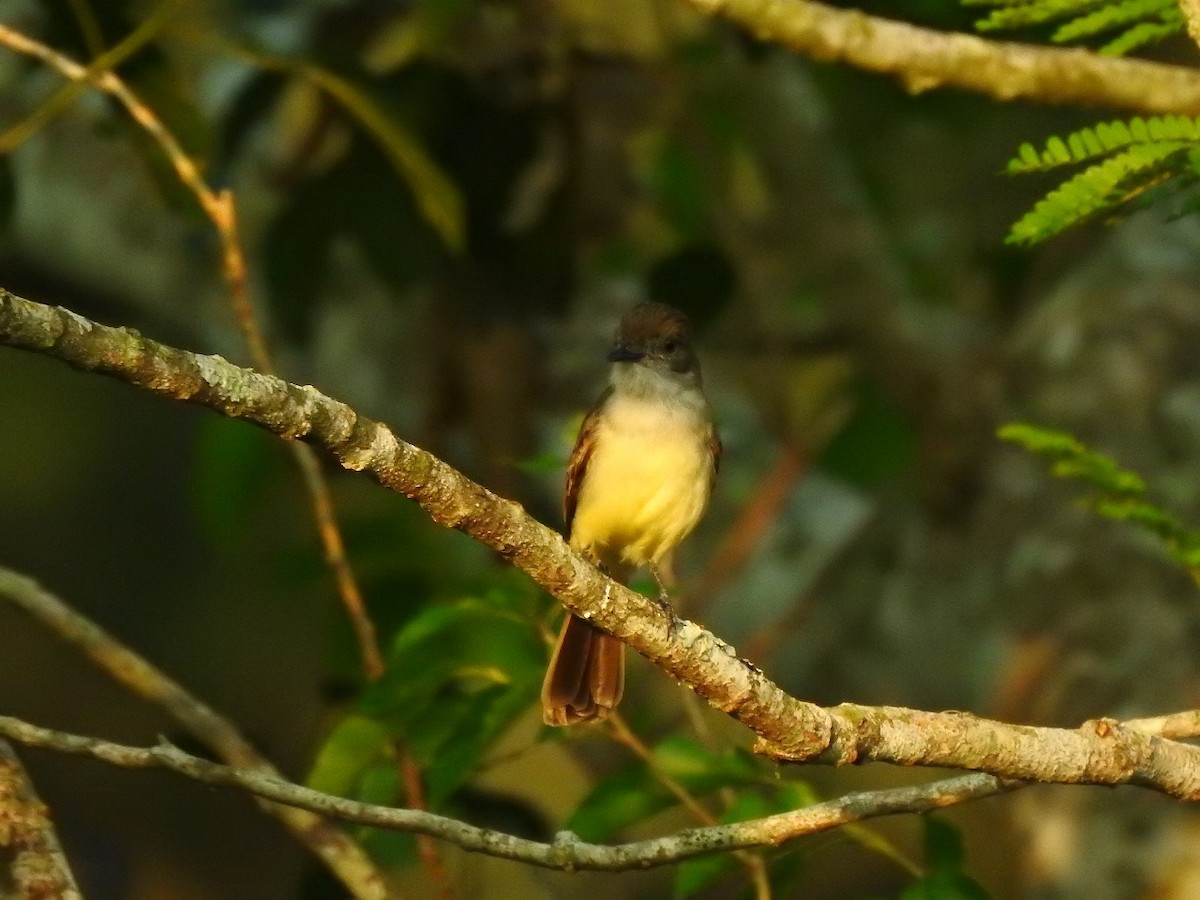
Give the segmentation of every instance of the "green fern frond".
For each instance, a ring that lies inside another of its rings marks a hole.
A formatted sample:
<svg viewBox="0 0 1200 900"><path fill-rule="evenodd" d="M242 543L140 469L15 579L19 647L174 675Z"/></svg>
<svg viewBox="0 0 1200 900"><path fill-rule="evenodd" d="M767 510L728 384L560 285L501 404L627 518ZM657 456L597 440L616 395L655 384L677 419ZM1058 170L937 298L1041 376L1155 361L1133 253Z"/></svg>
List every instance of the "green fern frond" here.
<svg viewBox="0 0 1200 900"><path fill-rule="evenodd" d="M1076 438L1067 432L1015 421L1001 427L996 433L999 438L1019 445L1030 452L1048 459L1054 463L1053 472L1057 477L1081 480L1115 498L1127 499L1142 495L1146 488L1143 479L1135 473L1119 466L1112 458L1091 450Z"/></svg>
<svg viewBox="0 0 1200 900"><path fill-rule="evenodd" d="M1189 149L1190 144L1179 140L1130 146L1122 152L1075 175L1036 204L1033 209L1014 224L1005 242L1011 244L1032 244L1059 233L1099 212L1114 207L1172 175L1162 170L1173 158Z"/></svg>
<svg viewBox="0 0 1200 900"><path fill-rule="evenodd" d="M1152 22L1142 23L1130 29L1112 41L1099 48L1099 54L1109 56L1122 56L1136 49L1182 33L1185 27L1184 19L1178 8L1172 8L1163 11L1160 15L1160 22Z"/></svg>
<svg viewBox="0 0 1200 900"><path fill-rule="evenodd" d="M1054 42L1061 43L1086 39L1120 28L1128 28L1100 48L1099 53L1117 57L1138 48L1184 31L1184 20L1175 0L959 0L965 6L988 6L994 8L986 17L976 22L977 29L984 31L1016 29L1064 21L1050 37Z"/></svg>
<svg viewBox="0 0 1200 900"><path fill-rule="evenodd" d="M1158 16L1165 10L1177 10L1176 0L1123 0L1123 2L1103 6L1085 15L1074 19L1059 27L1052 36L1052 40L1059 43L1082 39Z"/></svg>
<svg viewBox="0 0 1200 900"><path fill-rule="evenodd" d="M1069 17L1081 16L1101 5L1105 0L1033 0L1025 2L1009 5L993 10L987 17L976 22L976 27L981 31L987 31L1019 28L1036 25Z"/></svg>
<svg viewBox="0 0 1200 900"><path fill-rule="evenodd" d="M1017 156L1008 162L1006 170L1010 175L1042 171L1068 164L1083 162L1132 146L1165 142L1200 142L1200 117L1174 116L1163 116L1102 123L1072 133L1064 140L1056 136L1049 138L1044 149L1039 153L1031 143L1025 143L1020 146Z"/></svg>
<svg viewBox="0 0 1200 900"><path fill-rule="evenodd" d="M1146 485L1139 475L1120 466L1111 458L1092 450L1068 433L1023 423L1012 423L999 429L998 437L1019 444L1030 452L1052 461L1052 472L1057 477L1083 482L1098 492L1084 501L1097 513L1111 520L1131 523L1161 539L1169 554L1188 569L1200 585L1200 531L1187 526L1171 513L1145 499Z"/></svg>

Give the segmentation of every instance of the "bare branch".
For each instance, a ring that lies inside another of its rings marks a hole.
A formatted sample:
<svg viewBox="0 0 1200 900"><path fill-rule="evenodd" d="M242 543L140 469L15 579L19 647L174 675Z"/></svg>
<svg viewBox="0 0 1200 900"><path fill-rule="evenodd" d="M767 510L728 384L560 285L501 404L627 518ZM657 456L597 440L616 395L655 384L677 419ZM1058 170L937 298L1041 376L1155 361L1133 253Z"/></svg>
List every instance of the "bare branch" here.
<svg viewBox="0 0 1200 900"><path fill-rule="evenodd" d="M49 900L82 900L82 895L76 884L68 862L59 843L46 807L39 798L20 761L7 742L0 740L0 858L8 859L11 880L21 897Z"/></svg>
<svg viewBox="0 0 1200 900"><path fill-rule="evenodd" d="M360 471L418 503L437 524L459 530L488 546L540 584L572 612L596 623L758 734L760 751L782 760L845 764L871 761L980 770L1003 778L1050 783L1138 784L1187 800L1200 799L1200 749L1133 730L1110 720L1096 720L1074 730L1011 725L959 712L935 712L845 704L827 709L790 697L720 639L691 622L670 623L659 605L609 579L568 548L559 535L528 516L518 504L498 497L430 454L396 437L390 430L309 386L298 386L233 365L219 357L197 355L149 340L132 330L102 326L66 310L26 301L0 288L0 344L36 351L89 371L102 373L165 396L197 404L258 425L286 439L301 439L325 449L346 469Z"/></svg>
<svg viewBox="0 0 1200 900"><path fill-rule="evenodd" d="M16 52L35 58L74 84L88 84L114 98L137 124L157 145L170 164L181 184L192 194L217 233L221 248L221 265L236 323L247 345L253 365L265 374L274 374L274 363L247 289L246 265L238 234L236 208L232 191L214 191L205 180L199 164L191 158L153 109L143 102L109 66L120 58L103 58L86 67L16 30L0 25L0 43ZM334 576L340 598L353 627L368 679L377 678L385 668L374 628L347 558L328 487L318 462L308 448L295 443L292 448L310 499L326 562Z"/></svg>
<svg viewBox="0 0 1200 900"><path fill-rule="evenodd" d="M957 88L977 92L1001 101L1026 100L1049 103L1107 107L1157 113L1200 114L1200 73L1192 69L1136 60L1105 57L1086 50L1042 47L983 39L972 35L942 32L807 0L687 0L701 11L739 24L760 39L775 42L822 61L840 62L900 79L912 94L939 88Z"/></svg>
<svg viewBox="0 0 1200 900"><path fill-rule="evenodd" d="M256 369L266 374L275 374L275 364L247 287L247 268L238 233L235 197L230 190L214 191L204 178L200 168L158 116L112 69L120 59L118 46L86 67L25 35L0 25L0 43L38 59L77 86L89 84L115 98L164 153L183 186L191 192L218 234L221 248L221 270L225 280L234 316ZM313 450L301 443L290 444L310 500L325 562L333 575L337 592L356 636L367 681L373 681L382 676L385 666L376 631L349 561L327 481ZM410 804L423 807L424 792L419 768L407 748L397 745L399 765ZM453 898L449 879L432 843L420 842L421 855L432 880L439 885L442 898ZM124 44L131 44L172 9L166 3Z"/></svg>
<svg viewBox="0 0 1200 900"><path fill-rule="evenodd" d="M0 716L0 736L28 746L82 756L127 768L164 768L206 784L236 787L272 801L374 827L417 833L447 840L467 850L553 869L614 871L654 867L712 853L777 845L804 835L879 816L926 811L984 797L1014 787L986 774L963 775L925 785L858 793L754 821L684 830L669 836L611 846L585 843L569 832L560 832L553 843L542 843L482 828L422 810L378 806L328 795L264 773L221 765L192 756L166 742L151 748L132 747L40 727L10 717Z"/></svg>
<svg viewBox="0 0 1200 900"><path fill-rule="evenodd" d="M11 602L79 651L123 687L160 707L185 729L227 761L245 771L278 778L279 773L239 732L233 724L188 692L183 687L86 618L40 587L34 580L0 566L0 599ZM262 809L279 820L335 873L352 895L360 900L386 900L398 896L385 885L383 878L361 847L335 824L307 811L263 802Z"/></svg>

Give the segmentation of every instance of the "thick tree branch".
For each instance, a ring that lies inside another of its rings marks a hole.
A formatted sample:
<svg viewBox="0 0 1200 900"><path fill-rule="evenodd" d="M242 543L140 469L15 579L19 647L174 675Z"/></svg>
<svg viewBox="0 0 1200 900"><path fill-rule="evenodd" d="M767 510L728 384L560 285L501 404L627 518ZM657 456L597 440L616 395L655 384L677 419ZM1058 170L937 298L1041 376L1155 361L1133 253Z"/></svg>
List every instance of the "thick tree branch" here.
<svg viewBox="0 0 1200 900"><path fill-rule="evenodd" d="M705 854L777 845L804 835L879 816L928 811L987 796L1016 786L983 774L965 775L924 785L850 794L838 799L748 822L689 829L664 837L610 846L585 843L570 832L560 832L553 843L542 843L475 826L426 811L374 805L328 795L261 772L220 765L191 755L166 742L150 748L128 746L36 726L8 716L0 716L0 736L27 746L87 757L126 768L164 768L206 784L236 787L271 801L366 825L421 834L447 840L467 850L553 869L617 871L666 865Z"/></svg>
<svg viewBox="0 0 1200 900"><path fill-rule="evenodd" d="M0 600L6 600L43 624L130 692L157 705L186 730L228 762L242 770L276 778L280 774L229 721L186 691L182 686L96 625L40 587L34 580L0 566ZM399 896L388 888L380 873L360 846L334 823L308 811L264 802L261 807L284 825L327 866L357 900L394 900Z"/></svg>
<svg viewBox="0 0 1200 900"><path fill-rule="evenodd" d="M806 0L688 0L695 8L738 24L760 39L775 42L822 61L840 62L900 79L912 93L947 87L974 91L1001 101L1015 100L1106 107L1156 113L1200 114L1200 71L1138 60L1104 57L1088 50L1042 47L984 39L972 35L942 32Z"/></svg>
<svg viewBox="0 0 1200 900"><path fill-rule="evenodd" d="M76 884L68 862L59 843L46 807L39 798L21 763L7 742L0 740L0 869L7 867L12 884L20 897L50 900L81 900L82 896Z"/></svg>
<svg viewBox="0 0 1200 900"><path fill-rule="evenodd" d="M1137 784L1188 800L1200 799L1200 749L1130 729L1110 720L1096 720L1074 730L1009 725L958 712L934 712L845 704L828 709L790 697L725 643L691 622L670 623L659 605L609 579L568 548L559 535L529 517L518 504L496 496L430 454L396 437L390 430L309 386L299 386L232 365L220 357L196 355L149 340L129 329L104 327L66 310L33 303L0 289L0 343L42 353L84 370L107 374L164 396L197 404L260 426L284 438L303 440L327 450L346 469L362 472L418 503L437 524L458 529L497 551L576 613L616 636L759 735L759 750L781 760L845 764L871 761L980 770L1003 778L1052 783Z"/></svg>

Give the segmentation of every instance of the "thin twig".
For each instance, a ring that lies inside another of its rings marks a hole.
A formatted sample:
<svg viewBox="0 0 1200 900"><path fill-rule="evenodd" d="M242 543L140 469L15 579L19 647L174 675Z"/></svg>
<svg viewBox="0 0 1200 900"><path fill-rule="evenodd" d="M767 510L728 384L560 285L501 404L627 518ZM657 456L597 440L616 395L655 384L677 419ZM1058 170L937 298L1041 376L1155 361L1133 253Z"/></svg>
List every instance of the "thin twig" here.
<svg viewBox="0 0 1200 900"><path fill-rule="evenodd" d="M662 769L649 747L632 731L620 713L613 713L607 721L613 738L632 752L645 763L649 771L659 783L678 799L701 824L711 826L719 824L717 818L679 782ZM761 855L745 850L734 851L734 856L745 868L754 887L756 900L770 900L771 890L766 861Z"/></svg>
<svg viewBox="0 0 1200 900"><path fill-rule="evenodd" d="M238 234L235 198L230 190L214 191L204 179L197 164L188 155L159 117L113 71L84 66L19 33L0 25L0 41L15 50L34 56L72 82L91 84L114 97L158 145L171 164L182 184L192 193L217 232L221 247L221 268L229 293L234 314L256 370L275 375L274 362L248 293L246 265ZM350 565L328 485L314 452L307 446L294 442L291 447L310 499L325 561L333 574L338 593L354 631L367 681L374 681L384 673L385 665L375 628ZM445 900L453 898L446 872L432 843L422 842L421 856ZM396 744L405 785L419 784L422 773L407 748ZM423 803L423 790L408 791L408 801L414 804Z"/></svg>
<svg viewBox="0 0 1200 900"><path fill-rule="evenodd" d="M609 846L586 843L570 832L559 833L553 843L542 843L475 826L427 811L369 804L329 795L264 773L217 764L188 754L165 741L154 747L134 747L41 727L12 717L0 716L0 736L27 746L86 757L120 767L166 769L207 784L236 787L264 798L373 827L424 834L443 839L470 851L554 869L618 871L655 867L709 854L756 847L776 846L803 836L877 816L930 811L1023 786L978 773L946 779L923 785L849 794L841 798L751 821L683 830L669 836Z"/></svg>
<svg viewBox="0 0 1200 900"><path fill-rule="evenodd" d="M82 900L82 896L55 832L51 818L17 756L7 742L0 740L0 858L8 862L9 878L19 897L61 900Z"/></svg>
<svg viewBox="0 0 1200 900"><path fill-rule="evenodd" d="M230 722L103 629L22 574L0 567L0 600L7 601L43 625L128 691L155 704L191 734L233 766L270 777L279 777L278 771ZM321 858L354 896L363 900L399 900L359 845L333 823L309 812L285 806L263 802L262 809L279 820L316 855Z"/></svg>
<svg viewBox="0 0 1200 900"><path fill-rule="evenodd" d="M800 837L881 816L930 811L1026 787L1030 783L996 778L984 773L972 773L920 785L852 793L836 799L755 820L685 830L663 837L609 846L586 843L570 832L560 832L551 844L532 841L421 810L374 805L325 794L260 771L217 764L188 754L165 741L152 748L134 747L45 728L12 717L0 716L0 736L27 746L86 757L125 768L164 768L207 784L236 787L267 800L369 826L428 835L456 844L466 850L552 869L618 871L671 864L702 855L759 847L775 847Z"/></svg>
<svg viewBox="0 0 1200 900"><path fill-rule="evenodd" d="M90 84L113 97L124 107L132 119L156 142L174 170L178 179L193 195L218 234L221 247L221 269L228 289L237 324L248 347L253 366L264 373L274 374L273 360L248 295L246 267L238 236L235 204L232 192L211 190L197 165L158 116L111 70L94 71L17 31L0 24L0 43L15 51L32 56L71 81ZM353 625L368 678L377 677L384 667L375 632L346 556L325 480L319 465L309 448L294 444L293 450L311 498L326 561L335 575L340 596Z"/></svg>

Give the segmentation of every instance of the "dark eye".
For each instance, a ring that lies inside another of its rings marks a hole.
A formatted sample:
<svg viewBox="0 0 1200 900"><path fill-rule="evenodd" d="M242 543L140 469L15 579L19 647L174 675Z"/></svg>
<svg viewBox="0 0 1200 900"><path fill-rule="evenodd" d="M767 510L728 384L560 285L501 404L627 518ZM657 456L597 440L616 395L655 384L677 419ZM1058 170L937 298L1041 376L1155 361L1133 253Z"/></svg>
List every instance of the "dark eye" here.
<svg viewBox="0 0 1200 900"><path fill-rule="evenodd" d="M674 353L678 348L678 342L674 340L668 340L663 345L663 349L665 353L670 354Z"/></svg>

